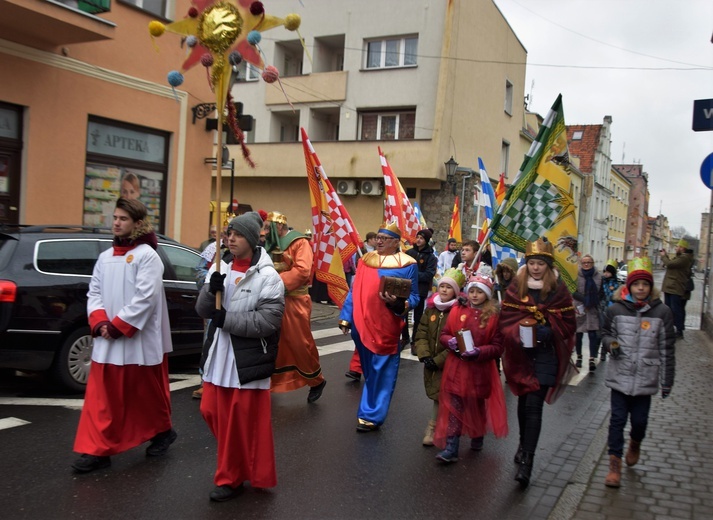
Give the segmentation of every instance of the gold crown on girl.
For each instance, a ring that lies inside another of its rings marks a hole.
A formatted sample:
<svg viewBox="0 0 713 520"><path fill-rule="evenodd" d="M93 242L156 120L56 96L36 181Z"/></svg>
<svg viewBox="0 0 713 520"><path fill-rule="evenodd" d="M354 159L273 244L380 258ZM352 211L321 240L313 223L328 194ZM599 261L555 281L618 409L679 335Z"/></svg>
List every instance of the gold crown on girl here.
<svg viewBox="0 0 713 520"><path fill-rule="evenodd" d="M276 223L281 224L287 224L287 220L286 216L278 212L269 212L267 215L267 221Z"/></svg>
<svg viewBox="0 0 713 520"><path fill-rule="evenodd" d="M532 242L527 242L526 247L525 257L534 256L546 256L554 258L554 249L553 244L543 237L539 237L536 241Z"/></svg>

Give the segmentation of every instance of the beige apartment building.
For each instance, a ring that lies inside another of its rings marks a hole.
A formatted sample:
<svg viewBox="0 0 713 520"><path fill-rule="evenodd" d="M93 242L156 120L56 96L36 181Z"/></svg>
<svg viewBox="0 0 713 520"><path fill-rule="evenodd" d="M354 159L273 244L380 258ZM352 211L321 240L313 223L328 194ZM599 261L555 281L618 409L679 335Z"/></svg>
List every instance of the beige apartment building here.
<svg viewBox="0 0 713 520"><path fill-rule="evenodd" d="M236 158L234 197L254 208L283 211L297 230L311 226L310 203L303 152L299 139L299 128L304 127L325 169L362 235L380 226L383 216L383 180L378 151L379 145L412 200L420 203L428 224L438 230L438 241L444 243L454 195L464 195L464 236L473 222L473 192L478 176L477 158L481 156L493 182L503 170L511 183L533 138L525 131L524 94L526 51L492 0L418 0L364 1L332 0L326 10L323 3L305 2L303 7L290 0L272 0L267 4L272 12L294 11L302 17L301 31L305 48L294 33L270 31L260 44L267 61L279 69L286 97L276 83L268 84L261 80L259 71L243 63L232 95L254 119L254 129L248 133L248 143L257 167L251 170L242 162L238 145L229 146L231 157ZM452 157L460 164L457 175L448 185L444 163ZM223 180L221 200L229 200L230 181Z"/></svg>
<svg viewBox="0 0 713 520"><path fill-rule="evenodd" d="M622 174L616 168L611 167L610 178L609 176L610 184L611 198L609 206L610 217L608 222L607 239L607 258L622 261L626 258L625 254L626 248L626 235L628 214L629 198L631 186L631 180Z"/></svg>
<svg viewBox="0 0 713 520"><path fill-rule="evenodd" d="M260 71L243 63L232 95L255 120L247 141L257 168L248 168L237 145L228 145L235 169L222 169L221 201L228 201L231 193L245 207L281 210L297 230L310 227L310 203L299 128L304 126L324 166L362 234L379 226L383 213L383 184L377 146L381 147L411 199L420 203L430 225L446 233L454 192L464 196L464 231L474 219L473 203L478 157L482 157L493 181L503 170L511 183L532 138L525 123L524 94L526 51L492 0L394 0L389 2L332 0L327 10L322 3L273 0L264 4L269 14L284 16L293 12L300 14L304 48L297 34L280 27L264 33L260 48L266 64L278 67L287 99L277 84L263 82ZM178 36L168 33L152 42L147 28L150 21L183 19L191 4L188 0L149 2L142 0L0 0L0 171L8 180L0 184L0 222L30 224L65 224L106 225L121 187L133 184L150 211L158 230L192 246L206 238L215 191L215 168L205 160L215 156L216 131L206 129L206 122L216 115L201 110L214 100L202 66L185 72L185 82L174 91L166 84L168 71L179 69L187 53ZM451 157L460 164L456 176L448 184L444 164Z"/></svg>

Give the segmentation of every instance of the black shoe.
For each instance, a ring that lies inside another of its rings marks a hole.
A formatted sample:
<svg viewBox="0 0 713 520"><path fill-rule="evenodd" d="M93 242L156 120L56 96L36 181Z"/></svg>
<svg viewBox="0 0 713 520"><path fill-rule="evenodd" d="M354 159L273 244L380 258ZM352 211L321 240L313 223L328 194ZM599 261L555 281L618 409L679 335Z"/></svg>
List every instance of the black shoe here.
<svg viewBox="0 0 713 520"><path fill-rule="evenodd" d="M589 361L589 372L593 372L596 371L597 366L596 368L595 358L590 358Z"/></svg>
<svg viewBox="0 0 713 520"><path fill-rule="evenodd" d="M321 397L323 390L326 385L326 380L323 380L323 382L316 386L310 388L307 400L309 403L313 403Z"/></svg>
<svg viewBox="0 0 713 520"><path fill-rule="evenodd" d="M521 489L527 488L530 482L534 456L532 453L527 452L523 452L520 464L516 475L515 480L519 482Z"/></svg>
<svg viewBox="0 0 713 520"><path fill-rule="evenodd" d="M522 462L522 456L523 452L521 444L520 444L514 457L514 462L517 466L518 465Z"/></svg>
<svg viewBox="0 0 713 520"><path fill-rule="evenodd" d="M109 456L98 456L83 454L70 466L78 473L86 473L111 466L111 461Z"/></svg>
<svg viewBox="0 0 713 520"><path fill-rule="evenodd" d="M223 502L234 498L241 494L244 489L243 483L235 488L227 485L217 486L209 495L211 501L219 502Z"/></svg>
<svg viewBox="0 0 713 520"><path fill-rule="evenodd" d="M683 340L684 338L683 332L681 331L676 333L676 340Z"/></svg>
<svg viewBox="0 0 713 520"><path fill-rule="evenodd" d="M577 356L577 359L575 365L578 368L582 368L582 358L581 356Z"/></svg>
<svg viewBox="0 0 713 520"><path fill-rule="evenodd" d="M600 355L600 361L606 361L606 353L604 352L603 351Z"/></svg>
<svg viewBox="0 0 713 520"><path fill-rule="evenodd" d="M482 437L478 437L476 438L472 438L470 448L475 451L482 451L484 446L484 438Z"/></svg>
<svg viewBox="0 0 713 520"><path fill-rule="evenodd" d="M349 378L355 381L360 381L361 379L361 373L354 371L350 370L345 373L345 377Z"/></svg>
<svg viewBox="0 0 713 520"><path fill-rule="evenodd" d="M162 456L167 452L169 447L177 438L177 433L173 428L164 432L158 434L151 439L151 443L146 450L146 455L151 457Z"/></svg>
<svg viewBox="0 0 713 520"><path fill-rule="evenodd" d="M356 427L356 431L360 433L370 432L375 431L379 429L379 425L372 422L359 418L358 423Z"/></svg>
<svg viewBox="0 0 713 520"><path fill-rule="evenodd" d="M414 343L412 341L410 344L410 352L412 356L417 356L416 348Z"/></svg>

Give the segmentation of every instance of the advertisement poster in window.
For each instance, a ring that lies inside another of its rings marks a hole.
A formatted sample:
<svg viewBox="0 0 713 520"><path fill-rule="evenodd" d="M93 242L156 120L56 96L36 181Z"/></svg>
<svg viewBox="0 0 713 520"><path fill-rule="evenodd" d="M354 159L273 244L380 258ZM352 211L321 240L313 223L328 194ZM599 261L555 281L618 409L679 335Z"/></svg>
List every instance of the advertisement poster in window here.
<svg viewBox="0 0 713 520"><path fill-rule="evenodd" d="M132 168L128 168L102 164L88 163L86 167L84 194L83 224L87 226L112 227L112 217L116 201L120 196L131 199L138 199L146 205L150 222L156 230L161 231L163 226L161 220L161 197L164 181L164 173Z"/></svg>

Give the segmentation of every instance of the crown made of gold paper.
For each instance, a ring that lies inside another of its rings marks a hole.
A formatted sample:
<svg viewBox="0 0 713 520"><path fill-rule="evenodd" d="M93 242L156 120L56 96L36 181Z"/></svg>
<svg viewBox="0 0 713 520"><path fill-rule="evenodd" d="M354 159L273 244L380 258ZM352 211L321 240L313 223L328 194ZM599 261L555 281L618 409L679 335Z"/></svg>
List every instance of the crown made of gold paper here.
<svg viewBox="0 0 713 520"><path fill-rule="evenodd" d="M269 212L267 215L267 221L282 224L287 224L287 217L284 215L278 212Z"/></svg>
<svg viewBox="0 0 713 520"><path fill-rule="evenodd" d="M401 232L398 226L396 221L388 223L384 222L378 231L383 232L391 235L395 238L401 238Z"/></svg>
<svg viewBox="0 0 713 520"><path fill-rule="evenodd" d="M235 214L231 213L226 213L223 222L223 228L224 228L228 227L233 218L237 217L236 216Z"/></svg>
<svg viewBox="0 0 713 520"><path fill-rule="evenodd" d="M651 259L648 257L637 257L632 259L628 263L628 275L636 271L645 271L652 275L653 272Z"/></svg>
<svg viewBox="0 0 713 520"><path fill-rule="evenodd" d="M443 273L442 277L450 278L455 281L457 285L462 289L465 284L465 280L466 282L465 276L461 270L454 268L449 268Z"/></svg>
<svg viewBox="0 0 713 520"><path fill-rule="evenodd" d="M551 242L550 242L544 237L542 237L533 242L528 242L526 245L526 250L525 257L534 256L543 256L554 257L554 248Z"/></svg>
<svg viewBox="0 0 713 520"><path fill-rule="evenodd" d="M613 259L609 259L606 265L614 267L615 269L619 267L618 266L617 262Z"/></svg>

